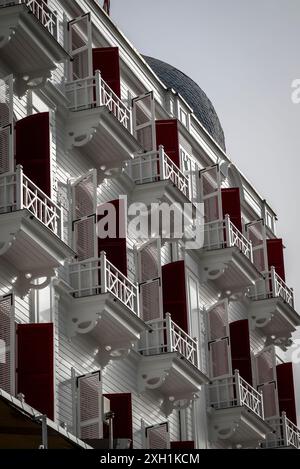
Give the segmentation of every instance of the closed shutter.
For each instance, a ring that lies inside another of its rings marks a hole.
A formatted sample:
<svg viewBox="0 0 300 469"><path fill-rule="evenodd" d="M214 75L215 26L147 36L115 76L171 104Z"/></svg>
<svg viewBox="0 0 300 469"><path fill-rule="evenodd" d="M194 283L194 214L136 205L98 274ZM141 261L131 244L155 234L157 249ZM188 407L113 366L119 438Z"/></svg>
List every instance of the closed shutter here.
<svg viewBox="0 0 300 469"><path fill-rule="evenodd" d="M177 119L173 119L171 120L157 120L155 124L156 124L156 138L157 150L160 145L164 145L164 150L167 155L175 164L179 169L180 165L179 144L179 137Z"/></svg>
<svg viewBox="0 0 300 469"><path fill-rule="evenodd" d="M156 150L156 139L155 116L155 102L153 93L152 91L136 97L132 101L132 113L133 129L133 133L138 142L141 144L145 151L152 151Z"/></svg>
<svg viewBox="0 0 300 469"><path fill-rule="evenodd" d="M126 439L131 440L130 448L132 448L133 433L132 422L132 400L131 393L118 393L116 394L106 394L103 396L110 400L110 411L114 413L113 426L113 435L114 439Z"/></svg>
<svg viewBox="0 0 300 469"><path fill-rule="evenodd" d="M0 298L0 388L9 393L14 394L15 354L15 333L14 312L13 295L7 295L7 296Z"/></svg>
<svg viewBox="0 0 300 469"><path fill-rule="evenodd" d="M297 426L297 416L295 398L294 380L293 371L293 364L290 362L277 365L276 370L277 375L278 393L279 405L280 413L285 412L288 419L290 419Z"/></svg>
<svg viewBox="0 0 300 469"><path fill-rule="evenodd" d="M126 208L124 199L117 199L108 202L98 207L98 213L97 217L98 227L99 229L99 222L108 220L105 224L105 231L111 227L114 229L110 233L112 235L105 238L101 238L101 233L98 228L98 255L100 256L101 251L105 251L108 260L127 277L127 245L126 232L127 228L126 223ZM115 210L111 210L113 206Z"/></svg>
<svg viewBox="0 0 300 469"><path fill-rule="evenodd" d="M284 260L283 247L283 243L282 239L268 239L267 242L268 264L270 270L272 266L275 267L275 270L277 274L281 277L281 279L285 281L285 269Z"/></svg>
<svg viewBox="0 0 300 469"><path fill-rule="evenodd" d="M13 76L12 75L0 79L0 174L8 171L12 171L14 166L14 155L13 144L14 140L13 133L14 129L13 120Z"/></svg>
<svg viewBox="0 0 300 469"><path fill-rule="evenodd" d="M42 324L19 324L17 327L17 392L25 395L25 402L43 414L46 414L52 421L54 417L54 348L53 323L44 323Z"/></svg>
<svg viewBox="0 0 300 469"><path fill-rule="evenodd" d="M204 169L200 171L200 199L204 206L204 215L205 223L208 223L218 221L222 219L222 211L221 188L221 179L219 167L218 165L214 165Z"/></svg>
<svg viewBox="0 0 300 469"><path fill-rule="evenodd" d="M266 272L268 264L267 255L267 248L266 233L264 221L260 219L247 224L246 227L247 237L252 244L253 256L253 262L257 269L261 272Z"/></svg>
<svg viewBox="0 0 300 469"><path fill-rule="evenodd" d="M74 221L73 224L74 249L77 254L78 261L94 258L96 255L96 219L95 215L91 215L91 216Z"/></svg>
<svg viewBox="0 0 300 469"><path fill-rule="evenodd" d="M77 395L78 417L78 421L79 437L84 440L93 439L101 439L103 436L103 426L102 403L102 387L100 370L92 373L81 376L77 378Z"/></svg>
<svg viewBox="0 0 300 469"><path fill-rule="evenodd" d="M50 140L50 121L48 112L44 112L31 115L16 122L16 165L22 165L25 175L31 180L47 195L51 198L51 163Z"/></svg>
<svg viewBox="0 0 300 469"><path fill-rule="evenodd" d="M193 440L189 440L191 441L173 441L170 443L170 447L171 449L180 450L191 450L195 449L195 445Z"/></svg>
<svg viewBox="0 0 300 469"><path fill-rule="evenodd" d="M238 370L242 378L252 385L252 371L251 358L250 339L248 319L244 319L246 320L241 320L230 323L229 327L230 329L230 341L231 347L232 367L233 371Z"/></svg>
<svg viewBox="0 0 300 469"><path fill-rule="evenodd" d="M99 70L103 79L119 98L121 97L120 70L119 47L108 47L106 48L95 48L92 50L93 58L93 69L94 75L96 70Z"/></svg>
<svg viewBox="0 0 300 469"><path fill-rule="evenodd" d="M162 318L162 299L161 276L161 252L160 239L156 239L149 241L139 248L137 252L138 262L139 284L140 298L141 316L144 321L148 321Z"/></svg>
<svg viewBox="0 0 300 469"><path fill-rule="evenodd" d="M276 368L276 355L274 345L266 348L259 353L255 355L255 378L257 389L258 391L262 391L263 396L264 410L264 414L266 418L278 416L279 412L278 401L277 385Z"/></svg>
<svg viewBox="0 0 300 469"><path fill-rule="evenodd" d="M71 57L69 69L69 80L71 81L91 77L93 73L92 54L92 36L91 17L90 13L86 13L68 23L69 54Z"/></svg>
<svg viewBox="0 0 300 469"><path fill-rule="evenodd" d="M210 367L210 377L213 378L226 376L230 376L232 373L230 358L230 344L229 335L228 312L228 300L219 302L207 311L208 327L208 338L209 336L208 344Z"/></svg>
<svg viewBox="0 0 300 469"><path fill-rule="evenodd" d="M185 270L185 264L183 260L167 264L162 267L162 277L163 299L163 308L164 314L170 313L172 320L188 334L188 321L187 302L186 293Z"/></svg>
<svg viewBox="0 0 300 469"><path fill-rule="evenodd" d="M170 447L169 433L168 428L168 424L166 423L162 423L164 424L161 424L145 428L147 447L149 449L169 449Z"/></svg>
<svg viewBox="0 0 300 469"><path fill-rule="evenodd" d="M240 192L239 188L227 188L222 190L221 189L223 218L225 218L225 215L229 215L231 221L240 232L242 232L241 210L240 199Z"/></svg>

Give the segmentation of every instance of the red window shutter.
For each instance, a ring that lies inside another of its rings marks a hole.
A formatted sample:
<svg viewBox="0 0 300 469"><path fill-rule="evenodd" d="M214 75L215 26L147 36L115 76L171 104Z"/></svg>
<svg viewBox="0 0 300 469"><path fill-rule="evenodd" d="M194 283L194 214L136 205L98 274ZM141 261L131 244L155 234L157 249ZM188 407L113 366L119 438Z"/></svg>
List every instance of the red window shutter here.
<svg viewBox="0 0 300 469"><path fill-rule="evenodd" d="M53 323L44 323L40 324L19 324L17 327L17 392L25 395L25 402L40 412L47 415L52 421L54 417L54 359L53 354L54 348Z"/></svg>
<svg viewBox="0 0 300 469"><path fill-rule="evenodd" d="M225 219L225 215L229 215L232 222L242 233L241 209L240 200L240 192L239 188L227 188L221 190L222 202L223 216Z"/></svg>
<svg viewBox="0 0 300 469"><path fill-rule="evenodd" d="M297 417L295 399L294 381L293 374L293 364L290 362L287 363L283 363L276 366L277 378L278 392L279 406L280 412L286 412L287 417L297 426Z"/></svg>
<svg viewBox="0 0 300 469"><path fill-rule="evenodd" d="M182 450L180 449L187 450L192 450L195 448L194 441L190 440L192 441L176 441L170 442L170 447L171 449Z"/></svg>
<svg viewBox="0 0 300 469"><path fill-rule="evenodd" d="M282 239L268 239L267 241L267 245L268 263L269 269L273 266L274 266L277 274L285 281L285 271L284 260L283 247L283 243Z"/></svg>
<svg viewBox="0 0 300 469"><path fill-rule="evenodd" d="M175 118L171 120L158 120L155 122L156 126L156 134L157 148L163 144L165 152L174 163L180 168L179 145L179 137L177 121Z"/></svg>
<svg viewBox="0 0 300 469"><path fill-rule="evenodd" d="M124 439L133 440L132 413L132 400L131 393L118 393L114 394L103 394L110 402L110 411L115 413L113 421L113 433L114 439ZM131 442L130 448L132 448L132 444Z"/></svg>
<svg viewBox="0 0 300 469"><path fill-rule="evenodd" d="M230 341L231 345L232 365L233 370L239 370L240 376L252 385L252 378L251 355L250 343L249 326L248 321L246 318L245 320L241 320L230 323Z"/></svg>
<svg viewBox="0 0 300 469"><path fill-rule="evenodd" d="M127 277L127 244L126 237L124 237L124 233L126 233L125 207L124 205L125 203L123 199L117 199L108 202L114 205L115 209L116 217L116 238L98 238L98 253L100 257L101 251L106 251L107 259L116 267ZM98 214L97 221L106 216L106 211L103 216ZM122 226L119 225L121 221Z"/></svg>
<svg viewBox="0 0 300 469"><path fill-rule="evenodd" d="M185 270L185 265L183 260L179 261L167 264L162 267L162 276L163 298L163 306L164 314L169 313L171 314L171 319L188 334L187 300L186 295Z"/></svg>
<svg viewBox="0 0 300 469"><path fill-rule="evenodd" d="M93 71L99 70L103 79L115 93L119 97L121 97L120 72L120 68L119 51L118 47L109 47L105 48L94 48L92 52L93 52Z"/></svg>
<svg viewBox="0 0 300 469"><path fill-rule="evenodd" d="M49 113L45 112L31 115L16 122L16 165L22 165L25 175L30 179L44 192L49 196L51 196L51 168L50 145L50 136Z"/></svg>

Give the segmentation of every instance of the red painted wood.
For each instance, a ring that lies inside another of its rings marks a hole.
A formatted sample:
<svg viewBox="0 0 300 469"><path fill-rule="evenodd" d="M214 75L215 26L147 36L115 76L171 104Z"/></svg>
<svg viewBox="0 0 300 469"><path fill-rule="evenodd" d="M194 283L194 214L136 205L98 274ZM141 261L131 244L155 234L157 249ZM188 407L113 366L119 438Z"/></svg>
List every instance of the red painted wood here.
<svg viewBox="0 0 300 469"><path fill-rule="evenodd" d="M221 190L222 202L223 216L225 219L225 215L229 215L232 223L242 232L241 208L240 201L240 192L239 188L227 188Z"/></svg>
<svg viewBox="0 0 300 469"><path fill-rule="evenodd" d="M189 440L191 441L174 441L170 442L170 447L171 449L182 450L180 449L187 450L191 450L195 448L195 445L193 440Z"/></svg>
<svg viewBox="0 0 300 469"><path fill-rule="evenodd" d="M170 120L158 120L155 122L156 126L156 132L157 150L159 145L163 145L165 152L174 163L180 168L179 143L178 122L175 118Z"/></svg>
<svg viewBox="0 0 300 469"><path fill-rule="evenodd" d="M169 313L171 314L171 319L188 334L188 324L187 301L186 293L185 272L185 265L183 260L167 264L162 267L162 277L163 299L163 306L164 314Z"/></svg>
<svg viewBox="0 0 300 469"><path fill-rule="evenodd" d="M293 365L290 361L286 363L283 363L276 366L278 393L279 405L280 413L285 412L288 418L297 426L297 416L295 398L294 380L293 373Z"/></svg>
<svg viewBox="0 0 300 469"><path fill-rule="evenodd" d="M104 394L104 396L110 400L110 411L114 412L115 415L113 421L113 433L114 439L129 439L132 441L133 437L132 416L132 398L131 393L118 393L114 394ZM107 434L103 436L108 437ZM107 433L107 426L106 428L106 432ZM132 448L132 443L130 447Z"/></svg>
<svg viewBox="0 0 300 469"><path fill-rule="evenodd" d="M274 266L277 274L285 281L285 269L284 260L283 247L283 243L282 239L276 239L268 239L267 241L267 245L268 263L269 269L273 266Z"/></svg>
<svg viewBox="0 0 300 469"><path fill-rule="evenodd" d="M239 370L240 376L245 379L248 383L252 385L252 375L251 356L250 339L249 328L249 324L247 319L233 322L229 324L230 330L230 342L231 348L232 366L232 370Z"/></svg>
<svg viewBox="0 0 300 469"><path fill-rule="evenodd" d="M115 93L119 97L121 97L120 72L120 68L119 51L118 47L108 47L104 48L94 48L92 52L93 52L93 71L100 70L103 79Z"/></svg>

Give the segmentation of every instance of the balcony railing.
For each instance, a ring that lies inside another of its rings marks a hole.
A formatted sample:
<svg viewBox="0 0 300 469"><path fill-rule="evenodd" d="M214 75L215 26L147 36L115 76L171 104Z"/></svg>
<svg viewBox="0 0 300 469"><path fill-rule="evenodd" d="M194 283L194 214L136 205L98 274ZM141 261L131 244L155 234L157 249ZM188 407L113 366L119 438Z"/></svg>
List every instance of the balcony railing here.
<svg viewBox="0 0 300 469"><path fill-rule="evenodd" d="M0 0L0 8L3 7L15 5L20 4L25 4L29 9L37 18L40 22L50 33L57 41L57 33L58 29L57 27L58 23L57 14L51 10L47 4L44 0Z"/></svg>
<svg viewBox="0 0 300 469"><path fill-rule="evenodd" d="M240 376L238 371L236 370L233 376L225 378L213 380L208 387L209 397L209 402L210 406L216 409L221 409L245 406L261 418L264 419L263 399L262 394L257 391Z"/></svg>
<svg viewBox="0 0 300 469"><path fill-rule="evenodd" d="M267 438L266 442L264 442L264 446L269 448L286 447L290 446L297 449L300 449L300 429L292 422L287 418L285 413L283 412L281 417L274 417L266 420L274 429L274 433L270 434Z"/></svg>
<svg viewBox="0 0 300 469"><path fill-rule="evenodd" d="M67 96L69 103L69 109L72 111L79 111L98 107L102 106L106 106L109 110L128 131L132 134L132 116L131 112L114 92L101 77L101 73L96 71L95 76L68 82L65 85L66 96Z"/></svg>
<svg viewBox="0 0 300 469"><path fill-rule="evenodd" d="M136 184L142 184L166 180L170 180L190 201L190 188L189 180L173 162L164 151L163 146L160 146L158 151L147 153L134 158L133 160L128 161L127 172Z"/></svg>
<svg viewBox="0 0 300 469"><path fill-rule="evenodd" d="M0 175L0 213L6 213L24 209L28 210L51 231L61 238L62 234L62 208L56 204L28 178L24 174L21 166L17 166L16 172L10 173L4 173Z"/></svg>
<svg viewBox="0 0 300 469"><path fill-rule="evenodd" d="M110 293L127 307L135 314L139 317L138 286L133 283L116 268L112 263L107 260L105 252L102 252L100 258L93 258L69 265L69 270L70 284L72 288L74 297L79 298L99 294Z"/></svg>
<svg viewBox="0 0 300 469"><path fill-rule="evenodd" d="M263 288L263 292L261 284L257 284L257 285L251 288L249 296L253 299L257 300L267 298L275 298L280 297L294 309L294 295L293 290L286 285L286 284L276 272L274 267L271 267L271 271L264 273L265 278Z"/></svg>
<svg viewBox="0 0 300 469"><path fill-rule="evenodd" d="M253 263L253 255L252 244L235 226L231 221L229 216L227 214L224 220L219 221L219 220L207 223L204 226L204 247L208 249L216 249L228 247L236 247Z"/></svg>
<svg viewBox="0 0 300 469"><path fill-rule="evenodd" d="M151 329L147 331L142 335L139 350L142 355L154 355L177 351L193 365L199 369L199 358L198 341L192 338L173 321L172 322L170 314L166 314L165 319L160 319L147 322Z"/></svg>

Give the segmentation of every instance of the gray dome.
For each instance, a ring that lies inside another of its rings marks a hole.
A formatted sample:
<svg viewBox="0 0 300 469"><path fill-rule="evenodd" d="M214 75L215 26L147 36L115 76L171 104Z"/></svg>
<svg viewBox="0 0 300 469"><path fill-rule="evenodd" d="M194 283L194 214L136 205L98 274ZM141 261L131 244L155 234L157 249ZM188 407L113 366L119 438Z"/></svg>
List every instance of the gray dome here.
<svg viewBox="0 0 300 469"><path fill-rule="evenodd" d="M204 127L224 151L226 151L225 140L224 133L217 114L212 103L202 89L190 78L182 72L174 67L164 62L154 58L146 56L144 58L149 65L160 79L168 88L172 88L182 96L193 110L195 115Z"/></svg>

